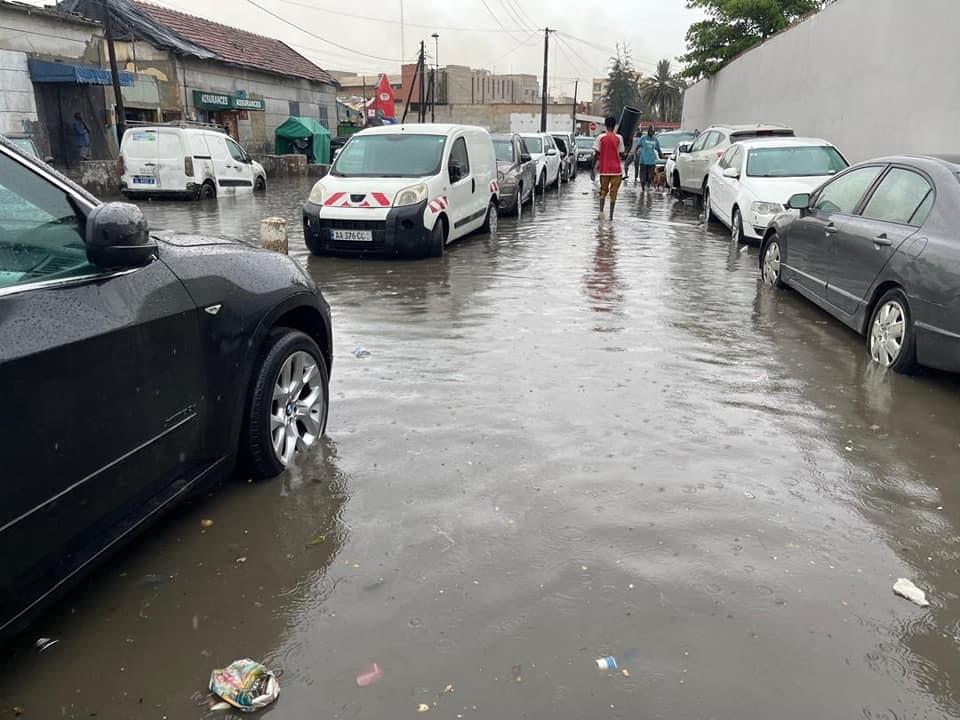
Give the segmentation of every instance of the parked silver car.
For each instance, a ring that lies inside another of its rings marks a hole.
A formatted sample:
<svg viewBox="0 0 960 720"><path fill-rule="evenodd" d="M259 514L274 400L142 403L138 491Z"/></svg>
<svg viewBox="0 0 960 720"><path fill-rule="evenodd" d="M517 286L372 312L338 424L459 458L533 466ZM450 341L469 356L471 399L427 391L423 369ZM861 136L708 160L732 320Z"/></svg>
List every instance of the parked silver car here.
<svg viewBox="0 0 960 720"><path fill-rule="evenodd" d="M492 139L496 157L498 181L500 187L498 211L502 214L514 214L519 216L522 212L522 206L533 199L536 182L536 165L527 148L524 140L519 134L492 134Z"/></svg>

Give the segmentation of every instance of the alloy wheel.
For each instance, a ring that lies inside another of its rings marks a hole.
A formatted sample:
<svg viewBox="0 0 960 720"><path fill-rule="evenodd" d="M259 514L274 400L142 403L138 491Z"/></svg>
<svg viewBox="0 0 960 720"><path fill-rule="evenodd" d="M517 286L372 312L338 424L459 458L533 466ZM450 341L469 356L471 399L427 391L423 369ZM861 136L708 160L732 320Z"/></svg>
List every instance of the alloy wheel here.
<svg viewBox="0 0 960 720"><path fill-rule="evenodd" d="M277 460L285 467L291 463L296 452L306 450L316 441L322 426L325 397L321 374L313 357L304 351L296 351L285 359L274 384L271 408L270 431L273 448Z"/></svg>
<svg viewBox="0 0 960 720"><path fill-rule="evenodd" d="M777 240L772 240L768 245L764 253L763 260L763 279L769 285L774 286L778 284L780 280L781 266L781 254L779 244Z"/></svg>
<svg viewBox="0 0 960 720"><path fill-rule="evenodd" d="M906 334L906 313L900 302L896 300L888 300L877 312L871 329L870 348L872 359L884 367L891 367L898 359L902 350Z"/></svg>

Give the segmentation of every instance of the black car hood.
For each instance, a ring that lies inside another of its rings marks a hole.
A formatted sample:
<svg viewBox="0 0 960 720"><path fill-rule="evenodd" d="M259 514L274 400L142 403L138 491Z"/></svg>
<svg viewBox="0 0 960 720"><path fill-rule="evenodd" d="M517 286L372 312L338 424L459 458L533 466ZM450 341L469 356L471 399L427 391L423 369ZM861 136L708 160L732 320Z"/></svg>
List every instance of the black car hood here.
<svg viewBox="0 0 960 720"><path fill-rule="evenodd" d="M220 245L235 245L243 247L254 247L241 241L202 235L177 233L170 231L151 232L152 236L159 241L179 247L198 247Z"/></svg>

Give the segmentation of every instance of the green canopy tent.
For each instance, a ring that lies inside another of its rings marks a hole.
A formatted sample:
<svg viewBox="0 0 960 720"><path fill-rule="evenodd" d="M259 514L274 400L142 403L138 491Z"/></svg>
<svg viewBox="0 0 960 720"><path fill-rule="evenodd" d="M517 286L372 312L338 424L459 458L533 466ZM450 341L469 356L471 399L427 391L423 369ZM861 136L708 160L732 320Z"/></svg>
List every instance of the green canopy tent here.
<svg viewBox="0 0 960 720"><path fill-rule="evenodd" d="M314 119L307 117L296 117L290 116L275 132L276 154L305 154L309 163L320 164L328 164L330 160L330 133Z"/></svg>

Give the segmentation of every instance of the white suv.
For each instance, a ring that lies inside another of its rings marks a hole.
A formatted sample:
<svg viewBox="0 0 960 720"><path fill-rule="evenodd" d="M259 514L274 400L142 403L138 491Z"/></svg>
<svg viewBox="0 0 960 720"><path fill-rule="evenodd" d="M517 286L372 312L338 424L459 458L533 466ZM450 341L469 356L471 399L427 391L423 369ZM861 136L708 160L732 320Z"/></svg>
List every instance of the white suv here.
<svg viewBox="0 0 960 720"><path fill-rule="evenodd" d="M521 133L530 153L531 157L536 162L536 188L542 192L548 187L558 187L561 180L561 173L562 157L556 145L555 139L548 133L541 133Z"/></svg>
<svg viewBox="0 0 960 720"><path fill-rule="evenodd" d="M715 125L708 128L699 135L692 145L682 144L676 150L673 174L670 179L671 185L681 198L686 194L702 195L706 187L711 167L721 158L731 144L745 139L765 137L791 137L795 135L794 131L785 125Z"/></svg>

